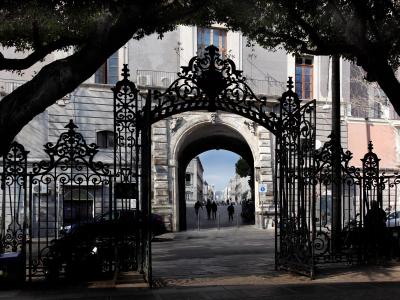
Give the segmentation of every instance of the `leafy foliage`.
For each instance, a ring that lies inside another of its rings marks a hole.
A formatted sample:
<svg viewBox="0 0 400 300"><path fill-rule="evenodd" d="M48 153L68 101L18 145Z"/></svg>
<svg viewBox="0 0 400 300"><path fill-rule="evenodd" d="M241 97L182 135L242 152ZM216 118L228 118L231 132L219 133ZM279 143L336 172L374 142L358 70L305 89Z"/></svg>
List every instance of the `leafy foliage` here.
<svg viewBox="0 0 400 300"><path fill-rule="evenodd" d="M247 161L242 158L241 158L236 162L235 166L236 174L237 174L241 177L246 177L251 175L251 172L250 167L247 162Z"/></svg>
<svg viewBox="0 0 400 300"><path fill-rule="evenodd" d="M397 99L400 92L400 85L395 73L400 65L400 2L396 0L248 0L239 2L228 0L222 0L217 2L215 10L216 18L226 23L234 30L240 30L253 41L268 49L273 50L280 46L290 53L317 55L339 55L363 68L366 73L366 79L372 82L376 81L395 107L396 111L400 114L400 103Z"/></svg>
<svg viewBox="0 0 400 300"><path fill-rule="evenodd" d="M24 51L25 58L0 57L0 70L21 71L29 68L54 51L73 48L73 53L66 58L50 62L29 82L5 97L0 103L0 134L3 138L0 152L4 153L16 134L32 119L92 75L110 55L132 38L138 39L153 33L162 34L173 29L179 24L206 26L216 22L227 24L232 30L240 30L251 40L270 50L282 47L289 52L317 55L340 55L362 67L369 81L376 81L390 100L396 111L400 114L400 103L397 99L400 92L400 84L395 75L400 63L400 2L396 0L225 0L215 1L207 0L7 0L0 2L0 46L13 47L18 51Z"/></svg>

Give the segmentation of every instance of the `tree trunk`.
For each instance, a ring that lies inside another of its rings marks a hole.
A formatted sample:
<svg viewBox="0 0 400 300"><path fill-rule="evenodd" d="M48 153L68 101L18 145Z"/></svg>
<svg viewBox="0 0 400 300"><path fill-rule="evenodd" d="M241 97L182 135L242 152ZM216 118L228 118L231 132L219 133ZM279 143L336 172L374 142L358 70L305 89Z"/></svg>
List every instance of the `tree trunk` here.
<svg viewBox="0 0 400 300"><path fill-rule="evenodd" d="M45 66L41 70L34 78L5 97L0 102L0 154L5 154L8 150L10 144L23 127L29 123L33 118L67 94L71 92L80 84L91 76L106 60L109 56L120 48L132 37L132 33L135 30L133 25L128 26L124 21L118 21L113 25L99 26L97 32L93 34L93 39L89 41L87 45L74 54L66 58L55 61Z"/></svg>
<svg viewBox="0 0 400 300"><path fill-rule="evenodd" d="M372 63L366 64L361 65L365 71L372 75L381 88L384 92L393 106L398 115L400 115L400 83L395 74L392 67L388 64L387 60L377 57Z"/></svg>
<svg viewBox="0 0 400 300"><path fill-rule="evenodd" d="M157 4L151 1L137 3L133 1L117 16L110 16L99 21L98 27L90 34L87 42L74 54L64 59L57 60L45 66L34 78L5 97L0 102L0 155L6 154L10 144L23 127L29 123L33 118L67 94L71 92L94 73L110 56L130 40L134 34L143 35L148 35L158 30L165 31L179 20L184 23L192 23L194 15L198 14L201 9L205 7L208 1L195 1L189 6L181 5L178 1L167 4Z"/></svg>

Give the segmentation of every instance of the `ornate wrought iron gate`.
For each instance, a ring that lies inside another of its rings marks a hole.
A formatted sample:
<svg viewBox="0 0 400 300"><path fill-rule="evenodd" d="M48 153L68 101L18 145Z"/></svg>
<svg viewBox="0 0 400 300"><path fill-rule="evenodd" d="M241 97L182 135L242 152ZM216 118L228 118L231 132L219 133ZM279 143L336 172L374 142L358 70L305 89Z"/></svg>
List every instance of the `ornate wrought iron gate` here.
<svg viewBox="0 0 400 300"><path fill-rule="evenodd" d="M129 71L126 64L122 72L123 80L118 82L113 89L114 95L114 123L115 131L114 162L114 171L116 183L115 198L119 199L125 208L131 210L135 210L137 219L136 224L140 224L135 228L136 236L136 248L135 255L137 264L136 266L144 275L146 280L151 285L152 281L151 262L151 187L151 124L148 111L150 95L146 97L140 94L134 83L129 80Z"/></svg>
<svg viewBox="0 0 400 300"><path fill-rule="evenodd" d="M146 278L151 284L151 228L150 224L151 206L151 124L173 115L188 111L201 110L212 111L221 110L241 115L254 121L271 131L277 136L276 200L280 229L277 233L279 244L277 259L277 265L313 275L312 252L312 209L313 191L312 180L306 180L313 166L313 148L315 144L315 104L314 100L301 107L299 98L293 91L293 85L290 78L287 92L283 94L280 103L280 116L268 111L266 99L257 97L248 86L245 79L232 61L221 57L217 48L211 45L206 50L203 57L193 57L187 67L183 67L176 80L163 93L156 91L148 91L146 97L138 92L134 84L128 80L129 72L125 65L123 73L124 79L114 88L116 136L116 152L117 156L115 173L118 179L116 186L132 186L131 190L140 191L135 197L143 218L143 226L138 234L141 247L141 266Z"/></svg>
<svg viewBox="0 0 400 300"><path fill-rule="evenodd" d="M293 83L290 78L288 84L288 91L283 94L280 100L279 130L276 131L275 190L275 202L276 224L280 224L276 228L276 267L281 268L314 276L313 243L315 231L314 226L315 200L314 169L314 155L316 134L315 130L316 116L315 100L309 102L302 106L299 97L293 90Z"/></svg>
<svg viewBox="0 0 400 300"><path fill-rule="evenodd" d="M4 157L1 181L2 206L1 243L1 253L7 252L15 253L18 260L18 264L24 271L26 262L27 277L31 279L36 276L58 276L74 271L74 268L82 268L81 274L86 270L81 259L91 254L93 248L98 246L99 250L96 256L99 260L98 266L103 271L114 269L116 263L112 250L117 246L115 240L102 241L88 237L74 240L62 236L73 228L83 227L97 218L111 217L117 202L112 202L112 176L108 166L100 162L95 162L94 158L98 150L95 144L88 145L81 134L75 131L77 127L72 121L65 127L69 130L62 133L56 143L47 143L44 150L48 156L47 160L36 162L29 166L30 172L28 172L28 153L23 146L15 142L11 146L8 154Z"/></svg>
<svg viewBox="0 0 400 300"><path fill-rule="evenodd" d="M151 242L151 201L152 197L151 166L151 127L153 123L179 113L196 110L213 112L219 110L240 115L259 124L272 132L276 137L274 185L276 217L276 266L313 276L317 235L322 233L316 229L316 209L322 210L320 192L316 191L323 169L320 163L316 164L315 159L322 160L315 151L315 128L316 116L315 101L309 101L303 105L293 89L293 82L289 79L288 88L279 101L279 115L271 112L266 99L257 97L248 86L245 79L232 61L221 57L217 48L212 45L206 49L204 56L192 58L187 67L183 67L176 80L163 92L156 91L140 92L129 78L129 71L125 65L122 73L123 79L114 87L114 126L115 138L113 175L103 163L93 161L98 150L96 145L87 145L72 122L67 127L68 131L62 134L56 144L47 143L45 150L50 159L34 164L31 173L27 169L27 153L21 145L13 143L9 155L4 157L1 180L2 194L1 221L1 252L8 251L19 252L23 263L27 256L29 278L47 273L54 264L55 257L53 240L59 240L59 227L87 222L91 219L108 214L111 220L113 214L122 211L134 211L135 221L133 228L134 233L119 240L109 240L103 251L102 268L112 270L119 268L137 269L143 272L150 285L152 281ZM67 258L57 267L58 271L67 272L67 265L78 257L63 253Z"/></svg>

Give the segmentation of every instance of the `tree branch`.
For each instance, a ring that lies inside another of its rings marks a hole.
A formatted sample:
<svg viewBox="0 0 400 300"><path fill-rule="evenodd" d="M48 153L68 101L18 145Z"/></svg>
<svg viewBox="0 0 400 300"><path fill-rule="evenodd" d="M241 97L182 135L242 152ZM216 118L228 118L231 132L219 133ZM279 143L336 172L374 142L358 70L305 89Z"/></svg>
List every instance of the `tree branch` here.
<svg viewBox="0 0 400 300"><path fill-rule="evenodd" d="M76 44L64 38L65 39L59 39L48 45L37 49L26 57L21 59L5 58L0 52L0 70L8 70L13 71L24 70L30 67L39 61L43 59L49 54L56 50L69 46Z"/></svg>
<svg viewBox="0 0 400 300"><path fill-rule="evenodd" d="M184 19L188 22L193 18L189 15L198 12L198 7L187 7L176 9L173 13L163 8L151 11L145 7L136 10L135 14L125 9L119 16L111 15L102 19L90 37L78 51L66 58L54 61L43 67L34 78L18 88L0 101L0 138L2 142L0 146L0 155L6 153L11 142L24 126L29 123L32 119L65 95L73 91L76 87L93 74L104 62L110 56L130 40L135 33L143 31L149 34L159 30L164 30L168 26Z"/></svg>

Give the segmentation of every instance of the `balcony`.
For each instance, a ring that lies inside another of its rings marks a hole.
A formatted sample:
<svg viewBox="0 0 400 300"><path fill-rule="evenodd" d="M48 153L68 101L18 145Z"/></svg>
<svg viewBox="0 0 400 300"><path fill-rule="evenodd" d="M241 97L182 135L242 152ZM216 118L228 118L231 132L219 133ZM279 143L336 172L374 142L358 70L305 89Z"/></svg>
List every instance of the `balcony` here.
<svg viewBox="0 0 400 300"><path fill-rule="evenodd" d="M262 79L246 78L246 81L249 86L256 95L262 96L277 97L281 97L282 93L286 91L286 84L287 83L278 81L272 78Z"/></svg>
<svg viewBox="0 0 400 300"><path fill-rule="evenodd" d="M137 70L136 75L136 83L139 88L159 88L164 89L170 86L173 82L178 77L176 72L171 72L151 70Z"/></svg>
<svg viewBox="0 0 400 300"><path fill-rule="evenodd" d="M152 88L165 89L177 79L178 77L176 72L171 72L151 70L137 70L136 75L136 83L138 87L143 89L148 88ZM286 82L280 82L272 78L263 79L259 79L249 78L246 77L246 82L256 95L268 96L271 97L280 97L286 89Z"/></svg>
<svg viewBox="0 0 400 300"><path fill-rule="evenodd" d="M0 77L0 96L4 96L11 93L20 86L24 84L27 81L22 80L12 79L1 79Z"/></svg>

